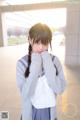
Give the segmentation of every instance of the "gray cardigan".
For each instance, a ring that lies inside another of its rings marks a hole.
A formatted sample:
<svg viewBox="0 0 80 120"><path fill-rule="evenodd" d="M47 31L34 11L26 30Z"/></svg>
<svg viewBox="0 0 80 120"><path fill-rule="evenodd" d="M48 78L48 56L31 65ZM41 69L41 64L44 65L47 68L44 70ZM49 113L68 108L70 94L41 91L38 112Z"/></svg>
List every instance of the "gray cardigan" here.
<svg viewBox="0 0 80 120"><path fill-rule="evenodd" d="M30 98L34 93L35 90L38 77L42 74L42 65L45 73L46 78L47 76L47 82L49 86L53 91L55 93L55 97L58 94L64 93L62 92L65 90L66 86L66 82L63 71L62 66L58 58L56 56L54 60L52 59L53 55L51 55L47 52L49 51L45 51L40 54L36 53L32 53L31 58L30 72L28 77L26 78L24 77L24 73L26 69L26 68L28 65L28 56L26 55L17 61L16 70L16 75L17 87L19 88L22 102L22 120L32 120L32 105L30 99ZM56 116L56 107L52 107L50 111L51 111L51 120L54 120ZM56 77L56 70L54 66L55 64L58 70L58 74Z"/></svg>

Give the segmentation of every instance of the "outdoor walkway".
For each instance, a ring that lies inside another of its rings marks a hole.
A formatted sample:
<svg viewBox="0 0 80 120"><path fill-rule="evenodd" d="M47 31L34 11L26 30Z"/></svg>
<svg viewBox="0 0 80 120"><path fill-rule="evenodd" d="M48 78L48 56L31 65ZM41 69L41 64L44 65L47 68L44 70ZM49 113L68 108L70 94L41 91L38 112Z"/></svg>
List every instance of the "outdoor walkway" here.
<svg viewBox="0 0 80 120"><path fill-rule="evenodd" d="M16 62L20 57L25 55L27 52L27 45L16 45L18 46L2 47L0 49L0 117L1 115L1 111L8 111L9 113L9 120L20 120L20 110L21 104L19 91L16 85ZM66 90L65 91L62 96L58 96L57 103L57 108L58 120L80 120L80 66L76 67L78 66L73 67L65 66L63 65L64 73L65 73L65 77L67 81L68 85ZM0 120L4 120L2 119L0 119ZM3 119L6 120L8 119ZM63 62L61 63L63 64Z"/></svg>

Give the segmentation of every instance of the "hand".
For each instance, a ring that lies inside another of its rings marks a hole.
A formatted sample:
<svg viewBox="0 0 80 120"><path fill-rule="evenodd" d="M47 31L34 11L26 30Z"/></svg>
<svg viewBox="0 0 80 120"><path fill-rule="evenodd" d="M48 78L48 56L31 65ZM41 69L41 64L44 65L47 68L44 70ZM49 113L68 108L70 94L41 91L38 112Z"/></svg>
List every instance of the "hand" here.
<svg viewBox="0 0 80 120"><path fill-rule="evenodd" d="M29 68L31 68L30 72L32 73L33 71L37 74L39 74L37 75L41 74L42 68L42 59L41 54L37 53L32 53L31 58L31 67Z"/></svg>

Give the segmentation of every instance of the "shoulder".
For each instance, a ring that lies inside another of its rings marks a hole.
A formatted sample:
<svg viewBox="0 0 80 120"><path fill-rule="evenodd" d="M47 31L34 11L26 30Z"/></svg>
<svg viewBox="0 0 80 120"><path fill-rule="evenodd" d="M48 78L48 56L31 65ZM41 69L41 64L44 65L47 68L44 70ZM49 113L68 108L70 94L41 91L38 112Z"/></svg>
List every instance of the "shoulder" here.
<svg viewBox="0 0 80 120"><path fill-rule="evenodd" d="M56 62L60 62L59 58L55 55L50 53L52 60L53 62L54 60L54 64Z"/></svg>
<svg viewBox="0 0 80 120"><path fill-rule="evenodd" d="M54 65L55 63L56 67L61 69L62 67L61 61L59 59L56 55L51 54L52 60Z"/></svg>
<svg viewBox="0 0 80 120"><path fill-rule="evenodd" d="M16 67L21 68L26 68L28 65L28 55L26 53L26 55L22 57L17 60Z"/></svg>

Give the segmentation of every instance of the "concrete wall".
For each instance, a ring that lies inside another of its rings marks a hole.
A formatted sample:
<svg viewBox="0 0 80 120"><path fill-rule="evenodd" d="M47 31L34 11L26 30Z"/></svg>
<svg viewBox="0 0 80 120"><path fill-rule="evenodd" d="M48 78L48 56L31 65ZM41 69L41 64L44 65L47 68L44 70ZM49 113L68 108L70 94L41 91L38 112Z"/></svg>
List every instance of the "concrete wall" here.
<svg viewBox="0 0 80 120"><path fill-rule="evenodd" d="M67 7L67 20L66 35L66 41L65 48L66 46L65 53L65 64L72 65L79 65L80 63L80 5L71 5Z"/></svg>

